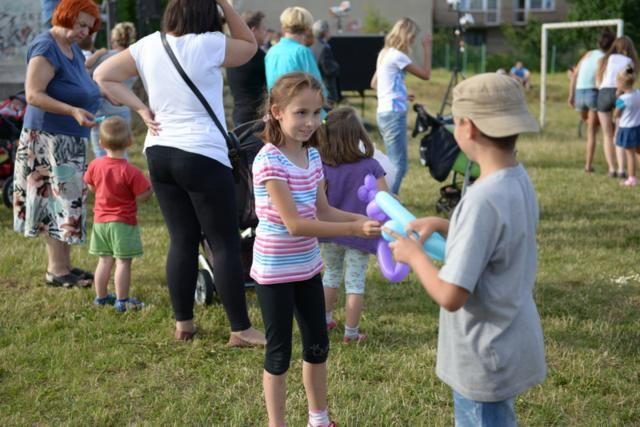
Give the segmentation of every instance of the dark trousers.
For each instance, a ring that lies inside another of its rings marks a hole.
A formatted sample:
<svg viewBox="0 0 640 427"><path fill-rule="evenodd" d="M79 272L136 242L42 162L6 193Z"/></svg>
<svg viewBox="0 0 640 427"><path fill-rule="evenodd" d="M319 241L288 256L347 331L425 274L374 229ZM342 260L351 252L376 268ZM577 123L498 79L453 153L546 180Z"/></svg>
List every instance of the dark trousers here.
<svg viewBox="0 0 640 427"><path fill-rule="evenodd" d="M273 375L282 375L288 370L291 357L293 318L295 314L302 338L303 350L303 360L309 363L316 364L324 363L327 359L329 350L329 343L326 325L324 295L321 277L319 274L308 280L299 282L256 286L256 292L260 303L267 341L264 368L268 372Z"/></svg>
<svg viewBox="0 0 640 427"><path fill-rule="evenodd" d="M208 157L169 147L154 146L147 149L146 153L152 184L168 229L170 242L166 268L167 280L175 318L180 321L193 319L193 308L198 266L198 252L202 232L212 248L214 260L213 268L216 287L233 331L245 330L251 326L246 305L234 182L231 169Z"/></svg>

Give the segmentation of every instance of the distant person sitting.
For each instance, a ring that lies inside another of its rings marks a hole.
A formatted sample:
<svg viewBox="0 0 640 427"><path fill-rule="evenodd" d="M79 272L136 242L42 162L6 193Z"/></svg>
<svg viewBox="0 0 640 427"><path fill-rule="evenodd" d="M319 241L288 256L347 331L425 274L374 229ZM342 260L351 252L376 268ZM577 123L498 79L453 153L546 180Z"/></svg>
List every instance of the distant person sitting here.
<svg viewBox="0 0 640 427"><path fill-rule="evenodd" d="M259 111L266 95L265 56L265 51L259 48L251 59L246 64L236 67L227 69L227 76L229 85L234 101L234 107L232 116L234 125L236 127L244 123L256 120L259 116ZM267 35L267 30L265 22L265 14L260 11L251 12L247 11L242 14L244 20L255 36L258 46L263 45Z"/></svg>
<svg viewBox="0 0 640 427"><path fill-rule="evenodd" d="M312 29L315 41L311 47L313 53L315 57L326 88L328 92L328 100L330 107L336 104L340 98L340 94L338 86L338 79L340 72L340 65L335 59L330 45L328 42L331 36L328 22L324 20L318 20L313 24Z"/></svg>
<svg viewBox="0 0 640 427"><path fill-rule="evenodd" d="M521 61L517 61L515 65L511 69L509 75L513 78L520 82L526 89L530 89L530 71L525 67Z"/></svg>

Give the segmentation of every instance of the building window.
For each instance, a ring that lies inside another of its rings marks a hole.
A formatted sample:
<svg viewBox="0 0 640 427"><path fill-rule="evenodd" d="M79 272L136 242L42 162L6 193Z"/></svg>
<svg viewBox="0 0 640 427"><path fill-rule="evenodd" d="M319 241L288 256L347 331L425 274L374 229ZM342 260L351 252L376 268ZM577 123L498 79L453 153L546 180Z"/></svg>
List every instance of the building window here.
<svg viewBox="0 0 640 427"><path fill-rule="evenodd" d="M525 23L527 19L527 6L528 0L514 0L514 23Z"/></svg>
<svg viewBox="0 0 640 427"><path fill-rule="evenodd" d="M490 24L495 25L500 24L500 0L485 0L486 5L485 14L485 22L488 26Z"/></svg>
<svg viewBox="0 0 640 427"><path fill-rule="evenodd" d="M469 5L468 10L471 11L483 11L484 7L484 0L468 0Z"/></svg>
<svg viewBox="0 0 640 427"><path fill-rule="evenodd" d="M553 0L529 0L529 10L536 11L551 11L555 10L555 1Z"/></svg>
<svg viewBox="0 0 640 427"><path fill-rule="evenodd" d="M498 25L500 22L500 0L462 0L459 7L461 11L476 13L484 13L484 23L487 25Z"/></svg>
<svg viewBox="0 0 640 427"><path fill-rule="evenodd" d="M549 12L555 10L555 0L514 0L514 19L515 23L526 23L528 18L529 12Z"/></svg>

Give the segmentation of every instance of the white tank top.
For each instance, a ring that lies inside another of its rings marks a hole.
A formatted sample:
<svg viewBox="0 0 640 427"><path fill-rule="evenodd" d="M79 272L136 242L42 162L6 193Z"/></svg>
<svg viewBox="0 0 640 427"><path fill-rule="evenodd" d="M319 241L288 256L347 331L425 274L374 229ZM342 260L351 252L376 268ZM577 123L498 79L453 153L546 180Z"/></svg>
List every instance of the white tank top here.
<svg viewBox="0 0 640 427"><path fill-rule="evenodd" d="M630 64L632 64L632 59L624 55L618 54L612 54L608 59L607 65L603 74L602 80L599 89L608 88L616 88L616 77L619 72L624 69Z"/></svg>

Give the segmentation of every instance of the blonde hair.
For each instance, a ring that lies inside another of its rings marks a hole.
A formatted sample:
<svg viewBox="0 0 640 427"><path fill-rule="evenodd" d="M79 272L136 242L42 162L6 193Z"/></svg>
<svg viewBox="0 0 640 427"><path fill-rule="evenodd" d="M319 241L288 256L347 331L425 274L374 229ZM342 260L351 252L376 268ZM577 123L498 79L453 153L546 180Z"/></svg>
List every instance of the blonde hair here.
<svg viewBox="0 0 640 427"><path fill-rule="evenodd" d="M326 118L326 123L324 127L324 138L320 140L319 151L323 162L331 166L336 166L340 164L352 163L364 158L369 158L373 156L374 152L374 147L355 110L350 107L340 107L331 111ZM364 146L364 153L360 148L360 141Z"/></svg>
<svg viewBox="0 0 640 427"><path fill-rule="evenodd" d="M384 49L394 48L407 54L410 53L411 45L420 31L419 27L415 21L407 17L403 17L395 23L390 32L385 37Z"/></svg>
<svg viewBox="0 0 640 427"><path fill-rule="evenodd" d="M269 96L264 107L265 115L265 128L261 135L264 142L279 146L283 145L285 141L285 136L280 126L280 122L271 114L271 109L276 104L280 109L284 109L292 100L296 96L300 94L303 90L308 89L318 93L324 104L324 98L321 85L314 77L309 74L300 72L294 72L283 75L279 78L269 92ZM309 140L303 143L303 146L318 146L322 137L322 131L320 126L311 136Z"/></svg>
<svg viewBox="0 0 640 427"><path fill-rule="evenodd" d="M296 6L285 8L280 17L280 21L283 32L289 32L295 34L303 34L309 31L313 24L313 16L307 9Z"/></svg>
<svg viewBox="0 0 640 427"><path fill-rule="evenodd" d="M136 41L136 30L134 24L130 22L122 22L115 25L111 32L111 40L116 43L123 48L127 48Z"/></svg>
<svg viewBox="0 0 640 427"><path fill-rule="evenodd" d="M617 83L621 84L624 89L632 89L634 85L636 78L636 74L632 66L630 65L624 69L619 72L616 77Z"/></svg>
<svg viewBox="0 0 640 427"><path fill-rule="evenodd" d="M100 126L99 137L100 135L100 144L103 148L111 150L122 150L131 145L132 139L131 131L127 122L122 118L118 116L111 116L104 120Z"/></svg>
<svg viewBox="0 0 640 427"><path fill-rule="evenodd" d="M627 36L623 36L617 38L613 43L608 51L603 58L600 59L600 63L598 73L597 75L599 80L601 80L608 64L609 57L613 54L620 54L626 56L632 60L633 67L634 71L638 69L638 56L633 41Z"/></svg>

